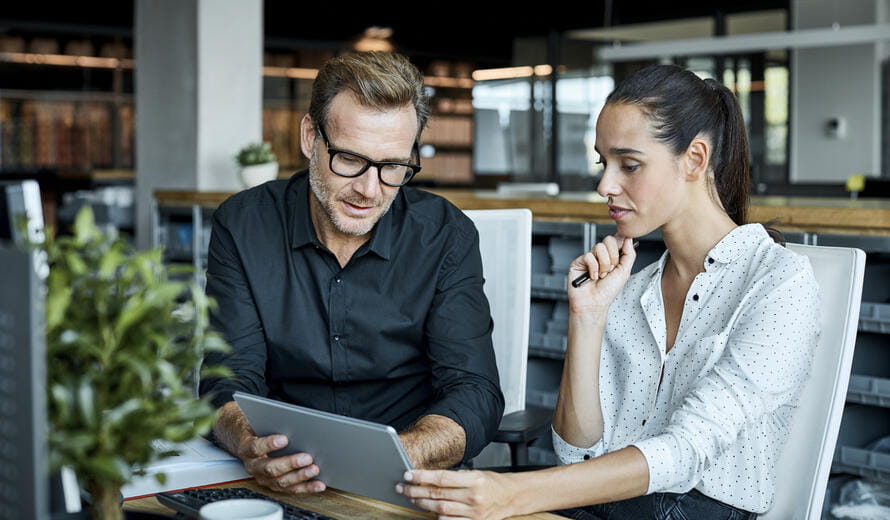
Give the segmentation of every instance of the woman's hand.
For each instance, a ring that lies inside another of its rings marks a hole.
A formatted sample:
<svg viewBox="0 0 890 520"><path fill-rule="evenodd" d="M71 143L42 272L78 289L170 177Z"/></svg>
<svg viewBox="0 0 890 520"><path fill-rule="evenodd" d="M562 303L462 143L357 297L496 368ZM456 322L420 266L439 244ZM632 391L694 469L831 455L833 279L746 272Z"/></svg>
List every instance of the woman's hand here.
<svg viewBox="0 0 890 520"><path fill-rule="evenodd" d="M606 237L588 252L577 258L570 264L568 278L570 282L585 274L589 274L590 280L575 288L569 282L568 293L571 313L606 312L629 278L636 255L632 239L617 235Z"/></svg>
<svg viewBox="0 0 890 520"><path fill-rule="evenodd" d="M484 520L500 520L521 513L513 510L515 486L511 487L508 481L511 475L486 471L466 470L455 471L445 470L413 470L405 473L404 479L408 484L397 484L396 491L408 497L416 506L436 513L439 520L463 519Z"/></svg>

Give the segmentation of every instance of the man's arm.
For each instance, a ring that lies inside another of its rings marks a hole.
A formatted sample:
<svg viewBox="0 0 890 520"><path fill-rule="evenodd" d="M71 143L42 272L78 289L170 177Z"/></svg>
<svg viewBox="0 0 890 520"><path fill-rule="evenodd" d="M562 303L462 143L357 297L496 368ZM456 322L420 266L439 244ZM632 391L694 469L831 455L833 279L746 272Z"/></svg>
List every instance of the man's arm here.
<svg viewBox="0 0 890 520"><path fill-rule="evenodd" d="M211 378L201 381L200 394L212 394L212 401L221 410L212 433L223 447L242 461L246 469L261 485L280 492L300 493L324 491L324 482L308 481L319 473L309 454L301 453L272 458L267 455L287 445L288 439L282 435L257 437L238 406L232 399L232 393L237 390L265 396L268 391L265 382L266 346L260 321L244 270L238 255L235 240L225 224L226 209L223 205L214 216L212 234L208 253L207 292L219 305L211 314L212 325L222 333L233 349L230 353L209 355L204 362L209 365L224 364L232 370L234 377L230 379Z"/></svg>
<svg viewBox="0 0 890 520"><path fill-rule="evenodd" d="M414 468L425 469L445 469L456 465L463 457L466 445L466 435L464 429L455 421L447 417L439 415L427 415L420 418L407 429L398 435Z"/></svg>
<svg viewBox="0 0 890 520"><path fill-rule="evenodd" d="M253 476L260 485L279 492L294 493L307 493L324 491L326 487L324 482L309 480L319 474L319 467L314 464L309 454L301 453L272 458L267 455L271 452L284 448L289 440L283 435L272 435L265 437L257 437L236 402L231 401L221 407L219 417L213 428L213 432L220 444L231 453L241 459L248 473Z"/></svg>
<svg viewBox="0 0 890 520"><path fill-rule="evenodd" d="M458 444L463 446L463 453L455 459L445 457L438 459L442 465L446 460L467 461L477 455L494 437L503 414L504 400L500 387L491 336L493 325L489 306L483 290L482 264L476 229L468 218L461 214L442 231L447 235L448 244L437 274L436 289L426 320L425 326L434 395L423 417L438 416L454 423L455 429L447 429L437 434L425 429L418 430L416 443L422 445L426 443L423 439L435 439L434 435L457 435L448 446L459 452ZM422 426L435 425L436 429L451 423L425 419ZM430 456L419 458L435 464L436 457ZM441 444L431 443L430 449L441 449Z"/></svg>
<svg viewBox="0 0 890 520"><path fill-rule="evenodd" d="M220 408L232 400L232 395L236 390L257 395L267 395L268 389L265 381L266 353L265 336L245 269L240 259L235 239L227 224L232 215L226 202L214 214L212 232L208 252L208 264L206 276L206 294L218 304L210 311L211 327L220 332L231 348L230 353L209 353L203 363L208 366L224 365L232 371L234 377L225 379L215 378L202 379L199 386L199 395L211 394L211 403Z"/></svg>

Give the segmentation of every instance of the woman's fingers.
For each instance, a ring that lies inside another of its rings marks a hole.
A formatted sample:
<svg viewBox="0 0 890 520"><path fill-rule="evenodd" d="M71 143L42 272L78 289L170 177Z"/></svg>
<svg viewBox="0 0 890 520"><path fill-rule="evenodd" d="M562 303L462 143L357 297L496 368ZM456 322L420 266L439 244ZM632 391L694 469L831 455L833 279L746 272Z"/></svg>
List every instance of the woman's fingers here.
<svg viewBox="0 0 890 520"><path fill-rule="evenodd" d="M620 260L620 249L624 238L616 235L614 236L606 236L602 242L606 247L608 253L611 269L617 266Z"/></svg>
<svg viewBox="0 0 890 520"><path fill-rule="evenodd" d="M614 236L608 236L594 246L593 252L596 257L599 267L599 278L603 278L619 264L619 243Z"/></svg>
<svg viewBox="0 0 890 520"><path fill-rule="evenodd" d="M578 279L578 277L583 276L589 277L589 279L595 279L599 278L599 266L595 255L590 250L572 261L569 267L569 280L574 281ZM579 287L581 285L575 285L575 287Z"/></svg>
<svg viewBox="0 0 890 520"><path fill-rule="evenodd" d="M452 518L476 518L472 507L460 502L418 498L411 500L414 505L425 510L433 512L437 514L437 520L446 520Z"/></svg>
<svg viewBox="0 0 890 520"><path fill-rule="evenodd" d="M445 488L464 488L476 482L475 471L429 470L415 470L407 471L403 476L404 480L410 484L435 486Z"/></svg>
<svg viewBox="0 0 890 520"><path fill-rule="evenodd" d="M504 483L505 476L483 471L469 470L454 471L434 470L413 470L405 473L404 478L409 484L400 483L396 487L397 492L409 497L416 506L436 513L439 520L466 518L477 520L500 520L516 513L510 508L513 501L510 486Z"/></svg>
<svg viewBox="0 0 890 520"><path fill-rule="evenodd" d="M634 243L633 239L629 238L622 238L621 242L619 242L621 249L621 264L633 267L632 266L636 257L636 248L639 243Z"/></svg>
<svg viewBox="0 0 890 520"><path fill-rule="evenodd" d="M421 508L438 514L439 518L458 517L469 517L472 513L472 509L468 504L471 492L467 487L476 481L465 471L426 470L413 470L404 474L404 479L411 484L396 484L396 491L411 499L412 503Z"/></svg>
<svg viewBox="0 0 890 520"><path fill-rule="evenodd" d="M632 248L632 240L617 235L606 237L589 251L574 260L569 267L569 280L575 280L580 276L586 274L593 280L603 279L622 262L628 247ZM573 286L580 287L580 283Z"/></svg>

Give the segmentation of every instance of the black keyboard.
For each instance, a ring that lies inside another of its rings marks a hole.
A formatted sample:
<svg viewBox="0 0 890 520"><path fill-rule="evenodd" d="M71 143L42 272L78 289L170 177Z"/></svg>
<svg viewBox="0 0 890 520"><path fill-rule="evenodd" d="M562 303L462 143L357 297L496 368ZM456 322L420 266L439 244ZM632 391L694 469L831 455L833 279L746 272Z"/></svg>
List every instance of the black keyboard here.
<svg viewBox="0 0 890 520"><path fill-rule="evenodd" d="M283 520L336 520L331 517L276 500L255 491L245 488L206 488L204 489L193 489L175 492L163 492L156 495L157 500L163 505L175 510L186 518L196 519L200 518L199 510L203 505L221 500L241 498L260 499L271 501L281 506L284 512Z"/></svg>

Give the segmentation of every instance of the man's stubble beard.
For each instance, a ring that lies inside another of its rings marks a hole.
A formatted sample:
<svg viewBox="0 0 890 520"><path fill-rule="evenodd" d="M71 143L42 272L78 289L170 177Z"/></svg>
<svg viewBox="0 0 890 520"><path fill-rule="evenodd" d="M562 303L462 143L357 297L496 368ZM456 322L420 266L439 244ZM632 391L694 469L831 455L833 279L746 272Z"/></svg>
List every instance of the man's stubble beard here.
<svg viewBox="0 0 890 520"><path fill-rule="evenodd" d="M362 236L370 232L379 220L388 212L395 197L395 193L390 198L379 201L362 197L355 197L339 199L361 206L382 206L383 210L376 219L370 220L362 227L357 229L348 227L336 218L335 206L337 201L332 199L329 187L321 178L322 174L318 171L317 152L313 149L309 167L309 180L311 191L322 208L329 222L333 224L337 230L345 234L356 236ZM371 174L370 171L363 174Z"/></svg>

